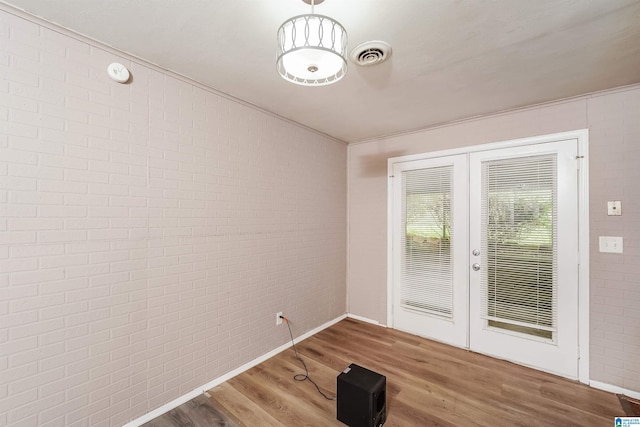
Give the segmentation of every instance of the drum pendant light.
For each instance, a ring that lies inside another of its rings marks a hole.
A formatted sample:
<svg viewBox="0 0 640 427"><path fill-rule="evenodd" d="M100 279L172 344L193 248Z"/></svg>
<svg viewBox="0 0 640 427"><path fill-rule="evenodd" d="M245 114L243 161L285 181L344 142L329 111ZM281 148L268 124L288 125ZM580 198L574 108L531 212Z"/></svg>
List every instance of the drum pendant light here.
<svg viewBox="0 0 640 427"><path fill-rule="evenodd" d="M310 0L311 13L290 18L281 25L278 30L278 52L276 65L279 73L284 79L296 84L308 86L321 86L331 84L340 80L347 73L347 33L343 26L332 18L314 13L314 5L322 1Z"/></svg>

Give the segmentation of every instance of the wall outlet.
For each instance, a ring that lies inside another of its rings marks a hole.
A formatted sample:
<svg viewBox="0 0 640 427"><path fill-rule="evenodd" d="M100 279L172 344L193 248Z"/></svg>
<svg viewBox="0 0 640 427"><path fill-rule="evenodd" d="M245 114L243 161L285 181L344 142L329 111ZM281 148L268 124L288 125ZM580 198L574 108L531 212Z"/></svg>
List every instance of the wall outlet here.
<svg viewBox="0 0 640 427"><path fill-rule="evenodd" d="M276 325L281 325L283 321L282 317L280 316L283 316L283 312L277 312L276 315Z"/></svg>
<svg viewBox="0 0 640 427"><path fill-rule="evenodd" d="M605 253L623 253L623 237L607 236L599 236L599 251Z"/></svg>

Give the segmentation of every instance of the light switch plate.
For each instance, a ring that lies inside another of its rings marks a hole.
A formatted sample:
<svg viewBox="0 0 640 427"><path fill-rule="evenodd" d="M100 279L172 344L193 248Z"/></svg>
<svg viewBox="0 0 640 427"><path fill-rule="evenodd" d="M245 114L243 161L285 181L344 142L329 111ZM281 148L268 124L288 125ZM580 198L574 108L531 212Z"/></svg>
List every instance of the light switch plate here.
<svg viewBox="0 0 640 427"><path fill-rule="evenodd" d="M599 236L599 251L603 253L623 253L623 238L614 236Z"/></svg>
<svg viewBox="0 0 640 427"><path fill-rule="evenodd" d="M607 203L607 207L608 211L607 212L608 216L618 216L622 215L621 205L621 201L608 201Z"/></svg>

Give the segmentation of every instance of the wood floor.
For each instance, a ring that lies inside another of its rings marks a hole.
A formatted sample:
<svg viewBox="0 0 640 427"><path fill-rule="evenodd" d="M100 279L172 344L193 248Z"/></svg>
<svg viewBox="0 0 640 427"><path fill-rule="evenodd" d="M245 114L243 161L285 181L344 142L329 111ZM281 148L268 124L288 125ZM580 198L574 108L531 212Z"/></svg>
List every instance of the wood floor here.
<svg viewBox="0 0 640 427"><path fill-rule="evenodd" d="M227 416L226 413L219 408L209 399L203 394L149 422L144 424L143 427L238 427L238 424Z"/></svg>
<svg viewBox="0 0 640 427"><path fill-rule="evenodd" d="M308 367L310 375L327 394L335 396L337 375L352 362L387 376L387 426L604 426L613 425L614 416L624 416L624 412L615 394L593 389L579 383L400 332L349 319L344 320L296 345ZM342 426L336 419L336 402L324 399L310 382L295 382L292 376L304 371L290 349L209 391L211 402L237 424L247 426Z"/></svg>
<svg viewBox="0 0 640 427"><path fill-rule="evenodd" d="M618 397L622 407L624 410L627 416L632 417L640 417L640 400L636 399L626 396L618 394L617 397Z"/></svg>

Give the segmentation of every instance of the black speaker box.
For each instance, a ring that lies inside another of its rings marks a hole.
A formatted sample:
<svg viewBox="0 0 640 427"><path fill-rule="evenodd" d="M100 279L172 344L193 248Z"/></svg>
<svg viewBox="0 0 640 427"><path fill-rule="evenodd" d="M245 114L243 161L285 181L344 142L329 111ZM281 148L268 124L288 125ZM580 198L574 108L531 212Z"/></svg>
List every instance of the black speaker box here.
<svg viewBox="0 0 640 427"><path fill-rule="evenodd" d="M337 378L337 419L351 427L381 427L386 420L386 377L355 364L350 364Z"/></svg>

